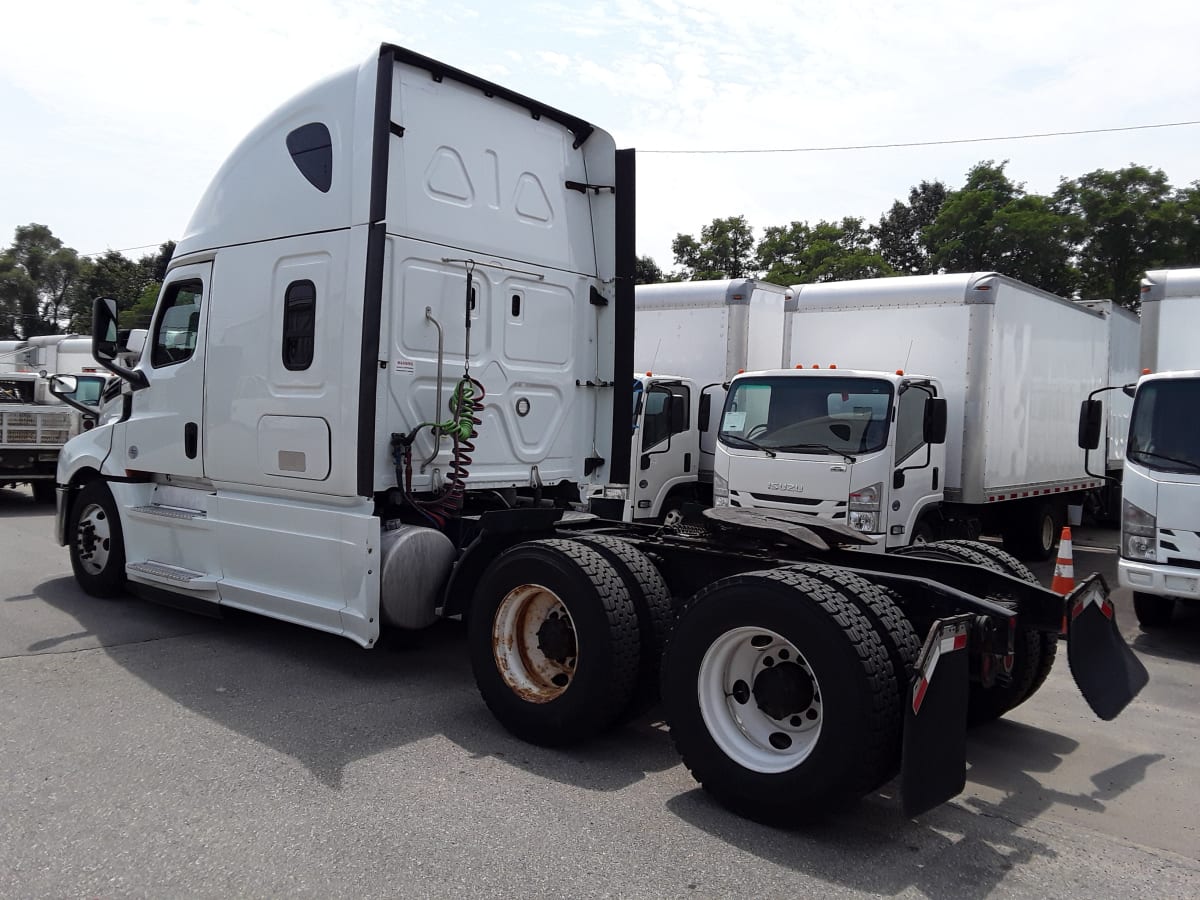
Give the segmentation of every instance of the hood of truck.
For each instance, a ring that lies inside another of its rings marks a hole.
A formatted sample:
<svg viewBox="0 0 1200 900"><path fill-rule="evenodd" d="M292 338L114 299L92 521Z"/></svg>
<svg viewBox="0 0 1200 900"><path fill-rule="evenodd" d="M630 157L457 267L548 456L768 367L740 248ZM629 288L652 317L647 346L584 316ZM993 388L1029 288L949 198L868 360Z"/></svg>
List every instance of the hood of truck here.
<svg viewBox="0 0 1200 900"><path fill-rule="evenodd" d="M728 479L731 507L787 509L823 517L845 523L847 516L847 504L853 478L854 465L837 456L793 453L780 453L774 459L758 451L744 451L726 448L729 462Z"/></svg>
<svg viewBox="0 0 1200 900"><path fill-rule="evenodd" d="M1200 532L1200 480L1197 476L1173 475L1165 477L1160 473L1160 480L1157 493L1157 524L1160 529Z"/></svg>

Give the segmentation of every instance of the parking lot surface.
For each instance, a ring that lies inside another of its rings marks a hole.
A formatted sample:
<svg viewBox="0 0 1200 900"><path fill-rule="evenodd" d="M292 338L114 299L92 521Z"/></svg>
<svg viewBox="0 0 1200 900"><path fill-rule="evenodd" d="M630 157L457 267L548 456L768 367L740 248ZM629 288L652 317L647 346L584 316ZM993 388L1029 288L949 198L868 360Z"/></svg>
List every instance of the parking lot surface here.
<svg viewBox="0 0 1200 900"><path fill-rule="evenodd" d="M954 802L907 821L890 786L822 826L792 831L767 828L735 817L712 803L679 763L665 728L653 714L587 746L563 751L532 747L511 737L489 716L473 685L461 626L449 621L417 637L366 651L344 639L246 615L211 619L130 598L104 602L82 594L71 576L67 552L51 540L53 513L22 490L2 489L0 510L0 896L258 896L785 897L1200 897L1200 702L1200 611L1184 609L1169 632L1144 634L1137 628L1126 591L1116 593L1120 627L1150 671L1150 685L1115 723L1097 721L1072 684L1064 653L1043 690L1007 718L971 732L967 791ZM1098 570L1116 586L1115 532L1079 528L1074 536L1076 577ZM1034 568L1049 585L1054 562Z"/></svg>

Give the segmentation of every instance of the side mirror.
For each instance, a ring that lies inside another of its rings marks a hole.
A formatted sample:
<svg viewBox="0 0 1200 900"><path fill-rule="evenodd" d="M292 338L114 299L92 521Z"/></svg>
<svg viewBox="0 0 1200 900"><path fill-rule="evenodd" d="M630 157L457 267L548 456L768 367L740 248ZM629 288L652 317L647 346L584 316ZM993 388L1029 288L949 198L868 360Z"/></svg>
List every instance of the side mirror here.
<svg viewBox="0 0 1200 900"><path fill-rule="evenodd" d="M923 424L923 441L928 444L945 444L947 430L948 412L947 401L943 398L929 398L925 402Z"/></svg>
<svg viewBox="0 0 1200 900"><path fill-rule="evenodd" d="M49 384L49 389L52 394L60 399L73 398L78 389L78 379L72 375L61 375L57 374L50 377Z"/></svg>
<svg viewBox="0 0 1200 900"><path fill-rule="evenodd" d="M711 402L712 398L711 394L704 393L700 397L697 416L698 420L698 430L702 433L707 433L709 426L709 421L711 410Z"/></svg>
<svg viewBox="0 0 1200 900"><path fill-rule="evenodd" d="M144 373L126 368L115 362L120 349L116 301L110 298L99 298L94 301L92 330L93 356L101 365L121 378L129 382L135 391L148 387L149 383Z"/></svg>
<svg viewBox="0 0 1200 900"><path fill-rule="evenodd" d="M97 417L98 410L79 401L76 397L79 387L79 381L76 376L55 374L49 378L47 383L50 393L68 405L84 414L85 430L91 427Z"/></svg>
<svg viewBox="0 0 1200 900"><path fill-rule="evenodd" d="M99 298L94 302L92 335L93 341L93 357L102 364L115 360L120 347L117 323L117 312L116 301L110 298Z"/></svg>
<svg viewBox="0 0 1200 900"><path fill-rule="evenodd" d="M1087 450L1094 450L1098 448L1103 420L1103 406L1101 401L1096 399L1089 399L1081 402L1078 430L1078 447Z"/></svg>

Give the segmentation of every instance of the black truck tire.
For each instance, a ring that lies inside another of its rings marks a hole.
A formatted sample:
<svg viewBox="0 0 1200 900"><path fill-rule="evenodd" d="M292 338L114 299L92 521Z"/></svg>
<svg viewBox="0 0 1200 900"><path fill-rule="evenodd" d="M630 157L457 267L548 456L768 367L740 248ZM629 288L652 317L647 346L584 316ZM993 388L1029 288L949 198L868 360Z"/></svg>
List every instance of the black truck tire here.
<svg viewBox="0 0 1200 900"><path fill-rule="evenodd" d="M52 504L56 502L56 485L54 481L44 479L30 482L31 489L35 502L42 504Z"/></svg>
<svg viewBox="0 0 1200 900"><path fill-rule="evenodd" d="M1057 650L1057 637L1018 627L1014 640L1013 667L1008 685L997 685L987 688L976 682L971 682L967 722L973 726L992 721L1019 705L1035 693L1048 676ZM1037 579L1029 569L1013 559L1019 569L1010 568L1009 555L982 542L960 541L939 541L927 545L902 548L894 552L918 557L979 565L1035 583Z"/></svg>
<svg viewBox="0 0 1200 900"><path fill-rule="evenodd" d="M647 555L626 541L609 535L581 535L577 540L582 544L594 548L617 569L625 583L637 614L640 647L638 671L632 698L622 718L632 718L651 708L659 700L659 671L663 649L674 620L674 612L671 593L662 575Z"/></svg>
<svg viewBox="0 0 1200 900"><path fill-rule="evenodd" d="M1051 557L1057 545L1065 518L1065 510L1061 503L1047 500L1034 503L1012 513L1003 528L1003 540L1005 549L1019 558L1043 561Z"/></svg>
<svg viewBox="0 0 1200 900"><path fill-rule="evenodd" d="M891 662L898 698L907 697L916 661L921 649L921 641L908 618L898 604L896 595L888 588L878 585L859 575L835 567L816 564L800 564L787 567L789 571L799 571L812 576L838 590L855 604L868 619L883 642ZM903 704L896 706L896 748L887 765L877 775L872 789L885 783L898 774L901 748L900 742L903 719Z"/></svg>
<svg viewBox="0 0 1200 900"><path fill-rule="evenodd" d="M725 577L697 593L682 611L669 638L662 666L662 696L672 738L686 766L705 789L722 804L748 818L775 825L801 825L858 799L876 786L878 775L892 764L897 738L899 700L894 672L883 640L862 610L839 589L803 572L784 569Z"/></svg>
<svg viewBox="0 0 1200 900"><path fill-rule="evenodd" d="M484 702L504 727L527 742L549 746L564 745L585 740L611 727L631 700L637 678L640 652L638 617L622 574L596 549L571 540L552 539L520 543L500 555L486 569L476 589L468 617L468 650L476 683Z"/></svg>
<svg viewBox="0 0 1200 900"><path fill-rule="evenodd" d="M122 529L114 498L104 480L94 480L83 487L76 496L69 512L67 527L67 537L72 568L77 581L84 592L94 597L111 598L123 594L126 582L125 566L126 562Z"/></svg>
<svg viewBox="0 0 1200 900"><path fill-rule="evenodd" d="M1168 596L1161 596L1140 592L1133 592L1133 599L1134 610L1140 626L1142 630L1150 630L1164 628L1170 624L1175 604L1175 598Z"/></svg>
<svg viewBox="0 0 1200 900"><path fill-rule="evenodd" d="M1039 653L1030 687L1019 702L1023 703L1035 694L1046 681L1053 667L1057 654L1059 642L1058 635L1044 632L1038 632ZM981 542L968 542L946 541L942 543L952 544L959 543L967 545L992 559L1005 573L1034 584L1039 583L1036 575L1018 559L1000 548Z"/></svg>

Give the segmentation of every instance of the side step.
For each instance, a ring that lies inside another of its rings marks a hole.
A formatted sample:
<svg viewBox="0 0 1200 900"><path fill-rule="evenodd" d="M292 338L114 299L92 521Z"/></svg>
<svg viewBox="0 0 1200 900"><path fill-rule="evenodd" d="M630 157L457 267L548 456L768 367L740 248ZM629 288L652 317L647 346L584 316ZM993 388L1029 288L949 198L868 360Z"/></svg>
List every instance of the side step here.
<svg viewBox="0 0 1200 900"><path fill-rule="evenodd" d="M178 590L207 590L216 588L217 577L209 574L149 560L143 562L127 563L126 572L148 581Z"/></svg>
<svg viewBox="0 0 1200 900"><path fill-rule="evenodd" d="M206 511L194 509L157 504L151 504L130 508L129 512L142 515L184 520L207 519Z"/></svg>

